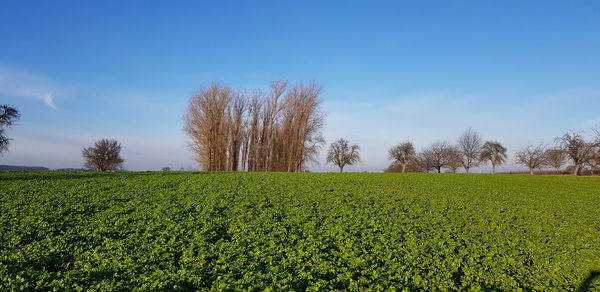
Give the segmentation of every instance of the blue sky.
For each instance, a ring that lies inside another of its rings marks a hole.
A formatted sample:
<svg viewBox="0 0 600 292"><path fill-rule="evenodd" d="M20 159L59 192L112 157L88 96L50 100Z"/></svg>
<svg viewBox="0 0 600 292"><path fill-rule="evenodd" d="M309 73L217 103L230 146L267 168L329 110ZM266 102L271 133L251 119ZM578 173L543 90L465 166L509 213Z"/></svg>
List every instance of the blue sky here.
<svg viewBox="0 0 600 292"><path fill-rule="evenodd" d="M530 143L551 143L554 138L571 129L587 129L600 123L600 1L213 1L209 2L191 1L4 1L0 8L0 103L18 106L23 118L9 133L13 140L10 151L0 158L0 164L39 165L55 168L82 166L80 150L99 138L114 137L123 143L126 168L133 170L155 170L167 165L174 168L195 166L187 149L181 119L190 96L195 90L214 81L237 87L266 87L271 79L286 79L292 82L316 80L326 88L323 107L328 114L324 135L328 142L343 136L361 146L364 163L347 169L351 171L379 171L388 165L386 150L398 141L411 140L419 149L437 140L453 141L468 127L476 128L485 138L504 142L511 153ZM322 162L312 170L327 171L336 169ZM515 167L510 162L504 170Z"/></svg>

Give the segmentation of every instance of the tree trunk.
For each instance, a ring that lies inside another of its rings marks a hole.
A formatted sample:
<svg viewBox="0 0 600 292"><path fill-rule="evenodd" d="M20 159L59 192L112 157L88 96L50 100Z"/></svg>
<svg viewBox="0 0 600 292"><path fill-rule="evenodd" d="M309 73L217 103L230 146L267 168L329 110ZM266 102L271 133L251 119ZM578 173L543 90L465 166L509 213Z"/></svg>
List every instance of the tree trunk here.
<svg viewBox="0 0 600 292"><path fill-rule="evenodd" d="M579 163L578 165L577 163L574 167L573 174L574 175L576 176L579 175L580 167Z"/></svg>
<svg viewBox="0 0 600 292"><path fill-rule="evenodd" d="M533 168L530 168L530 175L534 175L534 171Z"/></svg>
<svg viewBox="0 0 600 292"><path fill-rule="evenodd" d="M465 170L468 175L470 168L470 167L465 167Z"/></svg>
<svg viewBox="0 0 600 292"><path fill-rule="evenodd" d="M402 173L404 173L406 169L406 163L402 164Z"/></svg>
<svg viewBox="0 0 600 292"><path fill-rule="evenodd" d="M437 168L438 173L441 173L441 168Z"/></svg>
<svg viewBox="0 0 600 292"><path fill-rule="evenodd" d="M496 165L494 164L492 164L492 174L495 174L496 170Z"/></svg>
<svg viewBox="0 0 600 292"><path fill-rule="evenodd" d="M344 166L340 166L339 169L340 167L340 171L338 172L342 173L343 171Z"/></svg>

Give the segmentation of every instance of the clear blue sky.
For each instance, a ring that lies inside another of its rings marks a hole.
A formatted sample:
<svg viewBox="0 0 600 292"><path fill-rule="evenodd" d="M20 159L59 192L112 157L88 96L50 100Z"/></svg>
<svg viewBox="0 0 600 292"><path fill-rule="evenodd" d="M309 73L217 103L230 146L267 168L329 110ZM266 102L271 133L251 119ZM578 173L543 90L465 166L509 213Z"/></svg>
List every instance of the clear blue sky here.
<svg viewBox="0 0 600 292"><path fill-rule="evenodd" d="M247 1L9 1L0 6L0 102L18 106L23 118L9 133L14 140L9 153L0 158L0 164L40 165L53 168L82 166L80 150L99 138L114 137L122 141L127 168L134 170L157 169L167 165L175 168L193 166L180 120L190 95L200 87L216 80L235 87L265 87L272 79L287 79L293 82L315 80L325 86L324 107L328 114L325 136L329 143L338 137L346 137L362 146L363 162L349 171L379 171L388 165L386 150L401 140L412 140L419 149L436 140L452 141L469 126L475 128L487 139L496 139L506 143L511 153L530 143L549 143L557 136L570 129L588 129L600 122L600 2L596 1ZM335 169L322 163L313 170L327 171Z"/></svg>

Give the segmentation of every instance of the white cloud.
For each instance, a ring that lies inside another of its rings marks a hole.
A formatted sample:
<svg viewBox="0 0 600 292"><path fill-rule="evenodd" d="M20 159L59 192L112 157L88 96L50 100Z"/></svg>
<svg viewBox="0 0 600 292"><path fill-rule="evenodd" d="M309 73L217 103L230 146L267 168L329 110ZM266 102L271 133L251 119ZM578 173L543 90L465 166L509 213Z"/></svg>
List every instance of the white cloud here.
<svg viewBox="0 0 600 292"><path fill-rule="evenodd" d="M57 110L58 109L54 104L51 93L44 95L43 98L44 103L49 106L53 109Z"/></svg>
<svg viewBox="0 0 600 292"><path fill-rule="evenodd" d="M54 103L52 92L59 92L61 91L46 78L42 76L24 72L10 68L0 66L0 96L4 96L22 98L39 100L54 110L58 109Z"/></svg>

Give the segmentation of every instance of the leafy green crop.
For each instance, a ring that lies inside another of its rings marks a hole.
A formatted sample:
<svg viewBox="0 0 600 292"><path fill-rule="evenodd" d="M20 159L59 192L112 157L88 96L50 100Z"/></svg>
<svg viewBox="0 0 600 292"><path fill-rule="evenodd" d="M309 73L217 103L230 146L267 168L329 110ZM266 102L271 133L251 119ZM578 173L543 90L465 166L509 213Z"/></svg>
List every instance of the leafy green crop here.
<svg viewBox="0 0 600 292"><path fill-rule="evenodd" d="M600 179L580 177L521 176L515 175L407 174L204 173L176 172L154 173L118 173L0 172L0 290L264 290L386 290L390 288L401 290L599 290L600 252Z"/></svg>

